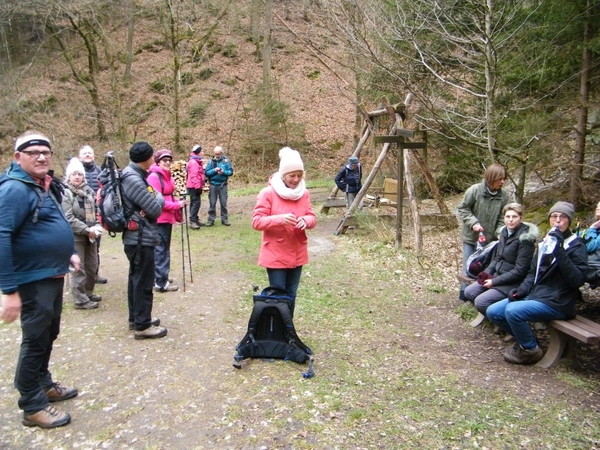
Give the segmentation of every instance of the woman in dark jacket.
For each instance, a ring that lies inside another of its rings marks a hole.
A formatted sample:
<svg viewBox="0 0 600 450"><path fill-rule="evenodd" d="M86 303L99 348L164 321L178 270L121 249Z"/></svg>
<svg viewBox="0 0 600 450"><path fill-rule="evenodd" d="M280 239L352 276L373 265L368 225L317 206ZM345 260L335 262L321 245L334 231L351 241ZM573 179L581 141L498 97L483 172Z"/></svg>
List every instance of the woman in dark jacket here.
<svg viewBox="0 0 600 450"><path fill-rule="evenodd" d="M501 230L495 256L489 266L483 272L479 274L477 282L467 287L465 291L465 296L469 301L473 301L478 311L485 315L487 309L490 305L507 297L509 290L518 287L525 278L529 270L535 249L535 245L539 235L539 230L535 225L523 222L523 207L517 203L509 203L503 209L505 227Z"/></svg>
<svg viewBox="0 0 600 450"><path fill-rule="evenodd" d="M514 336L516 343L505 351L503 356L507 362L515 364L534 364L542 358L543 353L528 322L546 322L552 320L568 320L575 317L575 302L582 297L579 288L585 283L585 274L588 269L587 256L584 242L569 230L573 220L575 211L573 205L567 202L559 201L550 209L549 220L551 229L543 243L539 244L538 249L526 278L520 286L510 291L507 298L491 305L487 311L487 316L493 323ZM546 248L550 235L555 241L555 245L550 249Z"/></svg>

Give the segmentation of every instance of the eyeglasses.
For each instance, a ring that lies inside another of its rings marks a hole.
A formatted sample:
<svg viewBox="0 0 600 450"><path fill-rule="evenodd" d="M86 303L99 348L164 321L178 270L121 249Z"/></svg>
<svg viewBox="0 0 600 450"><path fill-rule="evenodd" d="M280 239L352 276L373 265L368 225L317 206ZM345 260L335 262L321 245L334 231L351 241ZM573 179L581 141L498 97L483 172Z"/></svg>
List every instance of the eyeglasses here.
<svg viewBox="0 0 600 450"><path fill-rule="evenodd" d="M563 214L552 214L551 216L550 214L550 219L555 220L564 220L568 219L568 216Z"/></svg>
<svg viewBox="0 0 600 450"><path fill-rule="evenodd" d="M161 162L170 163L168 164L172 163L172 159L168 158L164 158L160 160Z"/></svg>
<svg viewBox="0 0 600 450"><path fill-rule="evenodd" d="M46 158L51 158L53 154L53 151L49 150L45 150L41 151L37 150L23 150L20 152L26 154L29 156L36 159L40 157L40 155L43 155L45 159Z"/></svg>

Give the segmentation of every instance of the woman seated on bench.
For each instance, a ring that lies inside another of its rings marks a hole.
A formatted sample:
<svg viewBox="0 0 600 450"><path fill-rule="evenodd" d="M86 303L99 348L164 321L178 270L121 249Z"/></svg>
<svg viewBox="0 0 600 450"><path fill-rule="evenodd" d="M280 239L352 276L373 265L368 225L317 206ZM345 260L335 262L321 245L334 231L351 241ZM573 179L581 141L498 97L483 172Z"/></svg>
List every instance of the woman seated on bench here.
<svg viewBox="0 0 600 450"><path fill-rule="evenodd" d="M528 322L544 322L556 319L567 320L575 317L575 304L581 295L579 287L583 285L588 267L586 250L584 241L569 230L574 214L574 206L567 202L559 201L550 209L549 218L551 230L538 247L536 255L532 260L531 269L522 284L509 292L508 298L490 305L487 310L487 317L495 324L516 338L515 344L504 352L503 357L507 362L515 364L534 364L542 358L543 354ZM556 238L556 244L551 253L544 253L545 243L549 236Z"/></svg>
<svg viewBox="0 0 600 450"><path fill-rule="evenodd" d="M523 222L523 207L518 203L509 203L503 209L504 221L505 225L501 230L493 259L488 267L477 276L477 283L470 284L465 290L465 296L468 301L472 301L480 313L485 315L488 307L492 304L506 298L510 290L518 287L525 278L529 270L535 249L535 245L539 235L539 229L533 224Z"/></svg>

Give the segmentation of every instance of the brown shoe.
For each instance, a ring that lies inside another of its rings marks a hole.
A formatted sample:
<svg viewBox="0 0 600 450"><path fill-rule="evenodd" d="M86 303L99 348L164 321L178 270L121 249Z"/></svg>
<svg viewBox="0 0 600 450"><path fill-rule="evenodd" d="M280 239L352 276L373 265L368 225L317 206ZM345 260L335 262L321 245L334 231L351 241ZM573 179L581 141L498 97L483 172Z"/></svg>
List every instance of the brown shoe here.
<svg viewBox="0 0 600 450"><path fill-rule="evenodd" d="M525 365L537 363L543 356L543 352L539 346L536 346L533 350L529 350L522 348L516 341L515 344L504 352L503 356L506 362L514 364L521 364Z"/></svg>
<svg viewBox="0 0 600 450"><path fill-rule="evenodd" d="M161 338L167 335L167 328L158 326L151 326L145 330L139 331L135 331L134 335L134 339L138 340L147 339L152 339Z"/></svg>
<svg viewBox="0 0 600 450"><path fill-rule="evenodd" d="M49 388L45 391L49 401L54 402L70 399L78 395L78 389L73 387L66 387L61 385L60 383L56 382Z"/></svg>
<svg viewBox="0 0 600 450"><path fill-rule="evenodd" d="M67 413L57 410L53 405L48 405L46 408L33 414L27 415L24 412L22 424L29 427L37 426L43 428L51 428L60 427L68 424L71 420L71 416Z"/></svg>

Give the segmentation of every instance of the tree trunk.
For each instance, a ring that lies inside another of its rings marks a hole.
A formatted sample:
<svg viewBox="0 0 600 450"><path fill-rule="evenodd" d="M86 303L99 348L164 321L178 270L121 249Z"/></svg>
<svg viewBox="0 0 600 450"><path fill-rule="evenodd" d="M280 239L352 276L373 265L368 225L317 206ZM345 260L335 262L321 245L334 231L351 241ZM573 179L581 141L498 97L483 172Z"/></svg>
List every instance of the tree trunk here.
<svg viewBox="0 0 600 450"><path fill-rule="evenodd" d="M133 48L134 26L134 15L135 11L134 0L128 0L127 4L128 6L127 10L128 18L128 29L126 49L126 63L125 70L123 78L125 85L129 85L131 81L131 71L133 59Z"/></svg>
<svg viewBox="0 0 600 450"><path fill-rule="evenodd" d="M271 39L272 15L273 0L265 0L265 20L263 42L263 86L264 94L270 99L272 95L271 70Z"/></svg>
<svg viewBox="0 0 600 450"><path fill-rule="evenodd" d="M590 73L592 61L592 55L589 48L590 34L590 24L591 12L590 1L588 0L586 10L582 44L583 48L581 77L580 78L580 92L579 105L577 115L577 123L575 143L575 148L572 165L570 179L570 187L569 200L576 208L581 200L582 192L582 188L581 181L583 173L583 165L585 157L587 120L588 120L588 105L590 89Z"/></svg>

